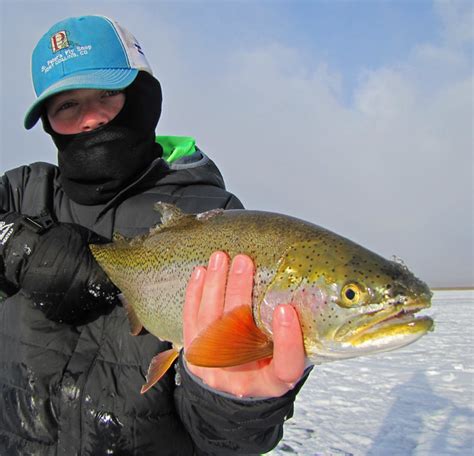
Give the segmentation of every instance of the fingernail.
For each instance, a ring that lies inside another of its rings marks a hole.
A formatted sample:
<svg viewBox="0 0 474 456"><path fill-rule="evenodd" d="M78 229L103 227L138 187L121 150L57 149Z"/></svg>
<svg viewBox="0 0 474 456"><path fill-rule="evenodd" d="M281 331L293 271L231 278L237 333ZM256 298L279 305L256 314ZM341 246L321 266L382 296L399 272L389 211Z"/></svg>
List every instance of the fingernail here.
<svg viewBox="0 0 474 456"><path fill-rule="evenodd" d="M246 257L242 255L238 255L233 259L232 266L232 272L233 272L237 274L241 274L248 271L249 269L250 263Z"/></svg>
<svg viewBox="0 0 474 456"><path fill-rule="evenodd" d="M225 255L223 252L214 252L211 256L209 262L209 269L215 271L219 269L223 264L224 263Z"/></svg>
<svg viewBox="0 0 474 456"><path fill-rule="evenodd" d="M280 324L281 325L287 327L291 326L294 320L294 313L288 308L284 306L280 306L277 308L278 316L278 320Z"/></svg>
<svg viewBox="0 0 474 456"><path fill-rule="evenodd" d="M204 270L202 267L196 267L193 271L192 276L192 280L197 281L199 281L201 278L203 274Z"/></svg>

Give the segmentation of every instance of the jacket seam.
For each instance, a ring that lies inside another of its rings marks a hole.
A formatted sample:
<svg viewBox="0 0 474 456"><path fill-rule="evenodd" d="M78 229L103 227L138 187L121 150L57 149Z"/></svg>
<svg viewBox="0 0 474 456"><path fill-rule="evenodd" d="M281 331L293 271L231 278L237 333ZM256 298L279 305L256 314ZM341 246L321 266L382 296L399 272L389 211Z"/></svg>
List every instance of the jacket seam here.
<svg viewBox="0 0 474 456"><path fill-rule="evenodd" d="M19 341L20 345L24 345L28 347L39 348L51 351L52 352L63 355L69 358L70 354L42 345L38 345L18 339L6 333L0 332L0 336L10 339L14 341Z"/></svg>
<svg viewBox="0 0 474 456"><path fill-rule="evenodd" d="M16 440L20 440L30 442L34 442L35 445L38 444L44 445L50 447L54 446L57 443L55 442L48 443L42 440L35 439L31 440L24 437L16 433L11 432L2 428L0 430L0 434L8 435L13 436Z"/></svg>

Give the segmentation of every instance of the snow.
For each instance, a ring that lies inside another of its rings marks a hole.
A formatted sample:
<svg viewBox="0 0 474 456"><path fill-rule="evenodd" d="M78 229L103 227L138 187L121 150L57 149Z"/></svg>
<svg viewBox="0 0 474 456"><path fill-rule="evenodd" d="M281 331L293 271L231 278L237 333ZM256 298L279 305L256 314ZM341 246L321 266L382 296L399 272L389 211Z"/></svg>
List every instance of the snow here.
<svg viewBox="0 0 474 456"><path fill-rule="evenodd" d="M316 366L297 398L294 416L286 423L284 438L271 455L335 456L366 455L375 456L440 455L474 455L474 290L469 290L435 291L431 310L424 312L435 319L435 330L411 345L396 351Z"/></svg>

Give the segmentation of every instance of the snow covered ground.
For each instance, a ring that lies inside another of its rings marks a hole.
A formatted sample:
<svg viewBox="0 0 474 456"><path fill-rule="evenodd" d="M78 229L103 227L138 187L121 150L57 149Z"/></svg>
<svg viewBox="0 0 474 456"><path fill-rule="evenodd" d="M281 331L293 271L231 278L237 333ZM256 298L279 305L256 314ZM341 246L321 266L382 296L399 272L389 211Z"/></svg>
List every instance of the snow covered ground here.
<svg viewBox="0 0 474 456"><path fill-rule="evenodd" d="M316 366L298 397L293 418L286 424L284 438L271 455L335 456L366 455L375 456L444 455L474 455L474 292L470 290L435 291L432 308L424 312L435 319L435 330L410 346L392 352Z"/></svg>

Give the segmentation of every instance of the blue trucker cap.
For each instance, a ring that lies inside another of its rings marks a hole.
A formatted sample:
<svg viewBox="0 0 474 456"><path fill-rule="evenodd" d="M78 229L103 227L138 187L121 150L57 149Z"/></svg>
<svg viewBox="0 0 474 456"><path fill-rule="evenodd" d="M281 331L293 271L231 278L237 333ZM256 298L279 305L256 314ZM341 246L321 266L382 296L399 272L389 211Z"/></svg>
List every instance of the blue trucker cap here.
<svg viewBox="0 0 474 456"><path fill-rule="evenodd" d="M125 29L116 22L104 16L84 16L68 18L57 23L41 38L33 51L31 64L33 85L37 98L26 114L24 121L25 128L30 129L36 124L42 113L42 105L46 99L58 93L74 89L91 89L122 90L133 82L139 71L146 71L152 75L152 71L138 41Z"/></svg>

